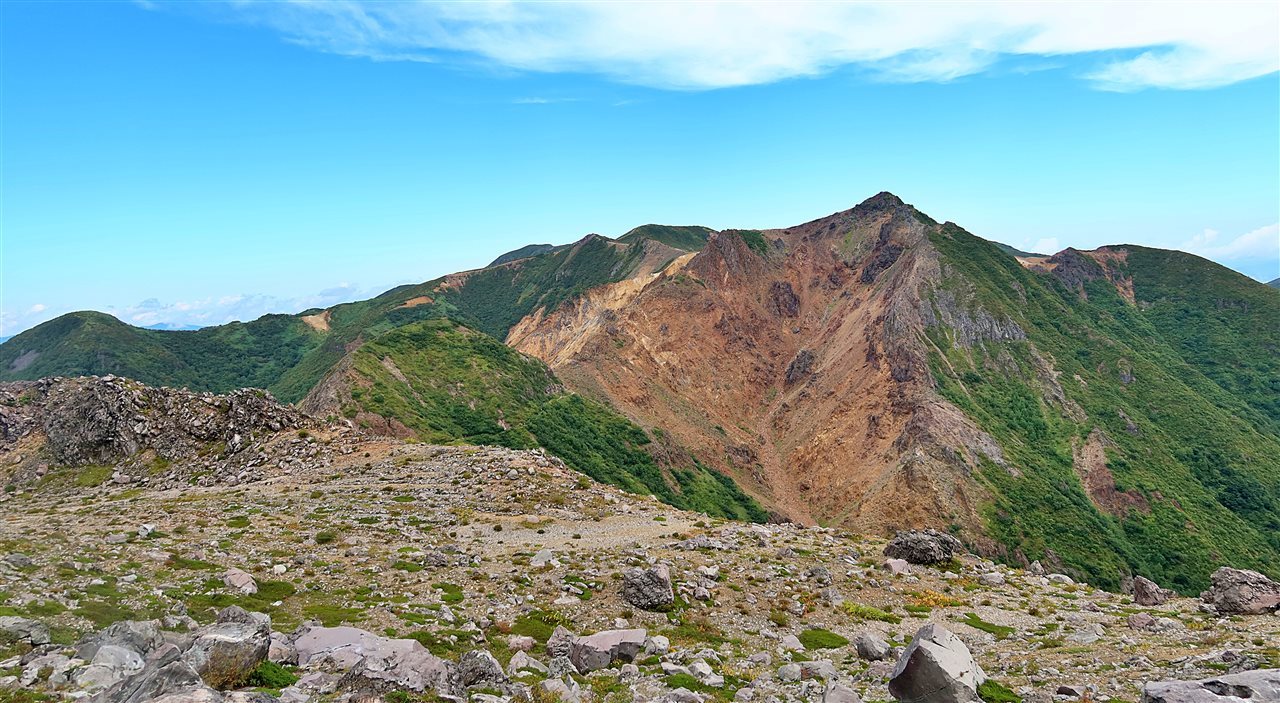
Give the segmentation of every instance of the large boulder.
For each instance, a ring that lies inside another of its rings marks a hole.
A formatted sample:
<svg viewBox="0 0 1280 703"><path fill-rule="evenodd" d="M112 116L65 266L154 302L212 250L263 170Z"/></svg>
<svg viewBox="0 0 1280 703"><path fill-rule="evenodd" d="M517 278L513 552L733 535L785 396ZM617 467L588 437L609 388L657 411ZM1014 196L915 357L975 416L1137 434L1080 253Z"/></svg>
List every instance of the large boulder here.
<svg viewBox="0 0 1280 703"><path fill-rule="evenodd" d="M270 643L270 627L262 622L233 622L216 623L197 630L190 646L184 654L184 660L196 670L208 685L221 689L233 688L242 684L259 664L266 659Z"/></svg>
<svg viewBox="0 0 1280 703"><path fill-rule="evenodd" d="M0 640L19 641L35 646L50 644L50 632L47 626L36 620L13 616L2 616L0 620Z"/></svg>
<svg viewBox="0 0 1280 703"><path fill-rule="evenodd" d="M166 644L164 633L158 621L119 621L98 632L85 636L74 646L77 658L92 661L101 647L112 645L131 650L144 657Z"/></svg>
<svg viewBox="0 0 1280 703"><path fill-rule="evenodd" d="M570 660L580 673L606 668L615 661L631 662L643 648L647 634L645 629L626 629L601 631L589 636L575 638L571 644L569 655Z"/></svg>
<svg viewBox="0 0 1280 703"><path fill-rule="evenodd" d="M1134 601L1137 605L1152 606L1163 604L1176 594L1174 591L1162 588L1151 580L1141 576L1136 576L1133 581Z"/></svg>
<svg viewBox="0 0 1280 703"><path fill-rule="evenodd" d="M1255 571L1221 567L1212 574L1210 588L1199 596L1204 602L1211 605L1221 614L1259 614L1275 610L1280 606L1280 584Z"/></svg>
<svg viewBox="0 0 1280 703"><path fill-rule="evenodd" d="M98 648L89 665L76 672L75 684L83 689L92 690L109 687L122 680L139 672L144 668L145 662L142 656L134 650L117 645L108 644Z"/></svg>
<svg viewBox="0 0 1280 703"><path fill-rule="evenodd" d="M161 646L148 656L141 670L88 698L91 703L143 703L175 694L192 692L204 688L204 684L199 674L184 660L176 647L167 644ZM168 700L186 700L180 696Z"/></svg>
<svg viewBox="0 0 1280 703"><path fill-rule="evenodd" d="M931 565L950 561L958 551L963 551L963 544L951 535L931 529L921 530L899 531L884 550L884 555L891 558L902 559L912 564Z"/></svg>
<svg viewBox="0 0 1280 703"><path fill-rule="evenodd" d="M1196 681L1169 681L1148 683L1143 688L1141 703L1239 703L1246 701L1253 703L1280 701L1280 668L1249 671Z"/></svg>
<svg viewBox="0 0 1280 703"><path fill-rule="evenodd" d="M626 602L640 609L652 611L668 607L674 603L674 594L669 570L665 565L660 564L648 569L633 568L624 571L621 595Z"/></svg>
<svg viewBox="0 0 1280 703"><path fill-rule="evenodd" d="M897 700L909 703L977 703L980 699L976 690L986 679L985 674L975 661L967 647L956 635L936 623L930 623L919 630L898 661L891 674L888 686L890 692Z"/></svg>
<svg viewBox="0 0 1280 703"><path fill-rule="evenodd" d="M311 627L302 632L293 642L299 667L309 669L325 668L345 672L337 686L344 690L356 690L432 692L447 698L459 698L461 687L458 673L452 664L433 655L416 640L387 638L353 627Z"/></svg>
<svg viewBox="0 0 1280 703"><path fill-rule="evenodd" d="M462 685L467 687L476 685L501 686L508 683L508 678L501 665L495 657L487 651L481 650L476 650L465 653L461 656L458 663L459 678Z"/></svg>
<svg viewBox="0 0 1280 703"><path fill-rule="evenodd" d="M372 690L381 692L400 691L411 691L415 693L432 693L442 698L458 700L465 698L456 667L451 663L432 654L416 640L383 638L381 645L368 650L365 655L340 681L338 687L343 690L352 691Z"/></svg>

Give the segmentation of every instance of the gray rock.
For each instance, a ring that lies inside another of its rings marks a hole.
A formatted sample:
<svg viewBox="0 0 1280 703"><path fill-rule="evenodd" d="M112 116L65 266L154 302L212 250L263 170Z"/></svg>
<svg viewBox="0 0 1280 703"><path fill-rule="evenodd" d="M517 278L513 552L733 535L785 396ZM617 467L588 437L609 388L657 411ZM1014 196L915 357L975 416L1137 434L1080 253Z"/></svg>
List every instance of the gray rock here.
<svg viewBox="0 0 1280 703"><path fill-rule="evenodd" d="M508 664L507 672L509 676L517 676L522 669L532 670L546 675L549 671L547 666L523 651L517 651L511 658Z"/></svg>
<svg viewBox="0 0 1280 703"><path fill-rule="evenodd" d="M81 659L92 660L101 646L116 645L136 652L144 657L166 644L164 635L157 621L119 621L96 633L91 634L80 640L75 647L76 656Z"/></svg>
<svg viewBox="0 0 1280 703"><path fill-rule="evenodd" d="M252 575L238 568L231 567L226 570L223 576L223 581L226 586L236 589L246 595L252 595L257 593L258 589L256 581Z"/></svg>
<svg viewBox="0 0 1280 703"><path fill-rule="evenodd" d="M18 569L25 569L34 566L34 561L28 556L22 553L16 552L9 554L4 557L4 561L11 566Z"/></svg>
<svg viewBox="0 0 1280 703"><path fill-rule="evenodd" d="M109 645L100 646L90 664L77 672L75 678L76 685L85 690L92 690L109 687L122 680L139 672L144 668L145 662L142 656L133 650L116 645Z"/></svg>
<svg viewBox="0 0 1280 703"><path fill-rule="evenodd" d="M36 620L14 616L2 616L0 620L0 639L25 642L33 646L40 646L50 643L50 632L47 626Z"/></svg>
<svg viewBox="0 0 1280 703"><path fill-rule="evenodd" d="M862 703L860 696L852 689L842 684L834 683L829 683L824 691L821 701L821 703Z"/></svg>
<svg viewBox="0 0 1280 703"><path fill-rule="evenodd" d="M898 532L893 539L884 549L884 555L888 557L902 559L912 564L928 565L949 562L957 551L963 551L963 544L951 535L931 529Z"/></svg>
<svg viewBox="0 0 1280 703"><path fill-rule="evenodd" d="M854 644L859 657L869 661L879 661L884 659L889 655L890 645L882 638L874 633L868 632L863 632L854 637Z"/></svg>
<svg viewBox="0 0 1280 703"><path fill-rule="evenodd" d="M561 657L568 657L573 641L577 636L572 632L562 626L557 626L547 641L545 646L548 656L552 658Z"/></svg>
<svg viewBox="0 0 1280 703"><path fill-rule="evenodd" d="M1280 668L1249 671L1196 681L1169 681L1148 683L1143 688L1141 703L1240 703L1244 701L1251 703L1273 703L1280 700Z"/></svg>
<svg viewBox="0 0 1280 703"><path fill-rule="evenodd" d="M457 670L452 664L432 654L416 640L404 639L392 639L373 636L363 641L364 655L339 681L338 689L353 691L370 690L384 692L400 690L418 693L431 692L446 698L464 697Z"/></svg>
<svg viewBox="0 0 1280 703"><path fill-rule="evenodd" d="M602 631L589 636L575 638L571 644L569 658L581 674L607 667L615 661L630 662L643 649L647 632L643 629L627 629Z"/></svg>
<svg viewBox="0 0 1280 703"><path fill-rule="evenodd" d="M1210 588L1199 596L1204 602L1211 605L1221 614L1260 614L1280 608L1280 584L1255 571L1235 569L1228 567L1221 567L1212 574Z"/></svg>
<svg viewBox="0 0 1280 703"><path fill-rule="evenodd" d="M1133 581L1134 602L1139 605L1152 606L1163 604L1176 594L1172 591L1161 587L1145 577L1137 576Z"/></svg>
<svg viewBox="0 0 1280 703"><path fill-rule="evenodd" d="M142 703L173 694L201 689L205 686L197 672L181 658L181 653L171 645L162 645L147 657L141 670L137 673L88 698L93 703Z"/></svg>
<svg viewBox="0 0 1280 703"><path fill-rule="evenodd" d="M229 703L233 700L238 702L248 700L242 697L233 698L225 697L217 690L201 685L176 691L151 699L146 703Z"/></svg>
<svg viewBox="0 0 1280 703"><path fill-rule="evenodd" d="M475 650L463 654L458 663L458 673L461 684L466 687L483 684L500 686L508 683L508 677L504 672L501 665L493 655L487 651L481 650Z"/></svg>
<svg viewBox="0 0 1280 703"><path fill-rule="evenodd" d="M979 699L977 689L986 679L985 674L974 660L966 645L955 635L940 625L932 622L919 630L898 661L891 674L888 686L890 693L898 700L913 703L976 703Z"/></svg>
<svg viewBox="0 0 1280 703"><path fill-rule="evenodd" d="M655 611L674 604L674 594L669 570L665 565L659 564L649 569L632 568L624 572L621 594L623 599L628 603L643 610Z"/></svg>
<svg viewBox="0 0 1280 703"><path fill-rule="evenodd" d="M221 689L233 688L241 685L258 665L267 658L270 642L270 628L261 622L220 622L202 628L196 631L191 645L183 657L208 685Z"/></svg>
<svg viewBox="0 0 1280 703"><path fill-rule="evenodd" d="M792 682L799 681L802 675L802 670L799 664L789 663L781 666L777 671L777 677L780 681L787 682Z"/></svg>

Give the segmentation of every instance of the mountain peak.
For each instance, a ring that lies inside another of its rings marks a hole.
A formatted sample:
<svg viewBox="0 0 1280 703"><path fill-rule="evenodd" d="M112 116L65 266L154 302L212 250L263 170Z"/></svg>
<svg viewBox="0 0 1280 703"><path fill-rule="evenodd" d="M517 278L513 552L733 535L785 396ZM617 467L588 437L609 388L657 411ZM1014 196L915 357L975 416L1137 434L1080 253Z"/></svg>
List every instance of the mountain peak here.
<svg viewBox="0 0 1280 703"><path fill-rule="evenodd" d="M883 191L859 203L854 209L856 211L861 211L865 210L869 211L884 210L905 205L904 201L893 193L887 191Z"/></svg>

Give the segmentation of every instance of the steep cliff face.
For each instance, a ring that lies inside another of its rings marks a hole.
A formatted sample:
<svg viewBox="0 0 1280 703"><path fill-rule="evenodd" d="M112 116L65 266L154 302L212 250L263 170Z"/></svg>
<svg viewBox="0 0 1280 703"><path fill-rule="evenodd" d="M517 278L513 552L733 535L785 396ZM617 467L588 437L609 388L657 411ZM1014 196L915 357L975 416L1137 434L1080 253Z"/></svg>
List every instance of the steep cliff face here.
<svg viewBox="0 0 1280 703"><path fill-rule="evenodd" d="M851 210L785 230L712 233L703 251L679 258L660 272L596 289L557 311L541 310L512 328L507 343L545 360L565 383L582 393L606 400L644 426L660 428L707 463L727 472L786 516L808 522L838 523L874 531L917 524L976 526L985 491L968 475L980 456L1002 463L1000 448L960 412L932 391L923 326L938 323L920 296L938 276L938 260L925 232L930 222L891 194L881 194Z"/></svg>

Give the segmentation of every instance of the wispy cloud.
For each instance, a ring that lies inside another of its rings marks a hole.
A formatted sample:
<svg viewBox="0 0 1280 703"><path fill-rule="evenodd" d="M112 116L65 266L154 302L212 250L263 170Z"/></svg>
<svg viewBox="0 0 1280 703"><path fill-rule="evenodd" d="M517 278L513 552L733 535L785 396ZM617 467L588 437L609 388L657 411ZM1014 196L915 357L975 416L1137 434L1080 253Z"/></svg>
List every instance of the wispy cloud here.
<svg viewBox="0 0 1280 703"><path fill-rule="evenodd" d="M231 19L273 28L293 43L328 52L384 60L480 62L523 71L592 73L627 83L667 89L697 90L767 83L790 78L820 75L845 66L859 66L881 79L900 81L945 81L984 72L1004 58L1081 56L1087 67L1080 77L1105 90L1190 89L1220 86L1280 71L1280 2L1005 2L957 3L920 2L545 2L327 2L236 0L220 7Z"/></svg>
<svg viewBox="0 0 1280 703"><path fill-rule="evenodd" d="M1228 239L1223 239L1218 231L1209 229L1185 242L1178 248L1197 255L1223 262L1235 262L1252 259L1273 260L1280 260L1280 223L1265 226Z"/></svg>

